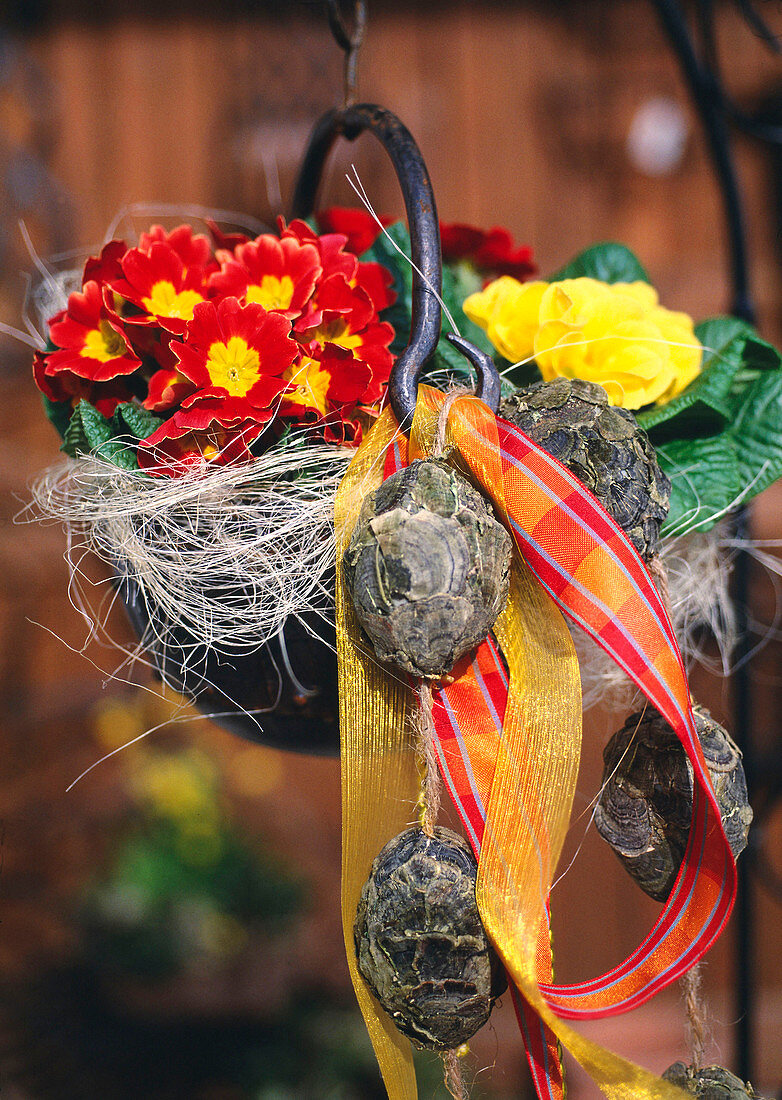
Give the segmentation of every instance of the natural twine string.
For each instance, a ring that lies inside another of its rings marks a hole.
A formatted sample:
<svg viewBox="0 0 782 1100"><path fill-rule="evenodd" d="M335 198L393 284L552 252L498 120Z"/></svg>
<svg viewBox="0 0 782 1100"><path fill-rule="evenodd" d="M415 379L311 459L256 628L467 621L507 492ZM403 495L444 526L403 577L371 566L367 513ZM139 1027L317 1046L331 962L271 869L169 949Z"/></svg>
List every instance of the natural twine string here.
<svg viewBox="0 0 782 1100"><path fill-rule="evenodd" d="M422 765L423 775L420 800L421 813L420 818L421 827L427 836L433 837L439 811L441 796L441 782L434 744L433 699L431 686L424 680L418 686L417 697L418 703L415 719L416 742L417 752Z"/></svg>
<svg viewBox="0 0 782 1100"><path fill-rule="evenodd" d="M458 1049L454 1049L443 1052L442 1057L445 1087L454 1100L469 1100L463 1077L461 1059Z"/></svg>
<svg viewBox="0 0 782 1100"><path fill-rule="evenodd" d="M704 1059L705 1043L705 1002L701 992L702 964L698 963L685 973L680 982L680 987L684 996L688 1023L687 1030L692 1066L696 1072L702 1068Z"/></svg>
<svg viewBox="0 0 782 1100"><path fill-rule="evenodd" d="M687 1018L687 1033L692 1067L697 1071L701 1069L704 1057L706 1025L706 1005L701 990L702 968L698 962L684 974L679 983L684 999ZM667 570L658 554L649 561L649 572L654 582L666 611L672 620L672 612Z"/></svg>

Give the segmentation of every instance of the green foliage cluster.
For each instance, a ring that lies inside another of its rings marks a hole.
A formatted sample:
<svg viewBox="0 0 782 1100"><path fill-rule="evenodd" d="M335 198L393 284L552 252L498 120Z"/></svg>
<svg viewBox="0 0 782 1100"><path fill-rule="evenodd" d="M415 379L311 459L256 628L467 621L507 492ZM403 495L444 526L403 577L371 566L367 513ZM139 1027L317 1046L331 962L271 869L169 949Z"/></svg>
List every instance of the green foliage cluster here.
<svg viewBox="0 0 782 1100"><path fill-rule="evenodd" d="M106 418L100 411L82 398L74 409L62 432L63 436L62 451L71 457L93 453L125 469L138 469L136 454L136 445L140 439L148 438L164 421L138 405L128 402L119 405L110 418ZM56 426L60 406L44 396L44 400L52 409L50 416Z"/></svg>

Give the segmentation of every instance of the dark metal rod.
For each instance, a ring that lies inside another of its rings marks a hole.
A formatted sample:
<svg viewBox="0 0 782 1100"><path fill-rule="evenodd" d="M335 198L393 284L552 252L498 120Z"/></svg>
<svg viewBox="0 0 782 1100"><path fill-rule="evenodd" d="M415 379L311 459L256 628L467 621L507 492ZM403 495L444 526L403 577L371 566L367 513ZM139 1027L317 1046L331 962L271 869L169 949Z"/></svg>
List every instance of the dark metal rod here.
<svg viewBox="0 0 782 1100"><path fill-rule="evenodd" d="M695 53L685 20L677 0L652 0L659 18L677 57L703 126L724 206L728 236L730 269L733 290L731 312L735 316L754 324L755 315L749 291L745 222L738 182L731 154L730 137L720 106L720 98L715 93L714 84L706 68L701 65Z"/></svg>

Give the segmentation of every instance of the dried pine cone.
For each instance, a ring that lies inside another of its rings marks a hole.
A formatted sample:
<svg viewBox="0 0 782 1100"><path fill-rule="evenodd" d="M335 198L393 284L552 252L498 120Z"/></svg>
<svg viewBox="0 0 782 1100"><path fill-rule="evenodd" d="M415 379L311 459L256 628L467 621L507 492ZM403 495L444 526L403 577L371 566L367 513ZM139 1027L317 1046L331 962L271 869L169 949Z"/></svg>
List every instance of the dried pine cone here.
<svg viewBox="0 0 782 1100"><path fill-rule="evenodd" d="M652 707L631 716L607 744L604 753L604 785L594 818L599 834L610 844L631 876L649 896L663 902L670 893L683 859L689 834L693 802L693 771L682 745L668 722ZM752 816L740 753L727 732L702 707L694 706L696 728L731 848L735 857L745 848Z"/></svg>
<svg viewBox="0 0 782 1100"><path fill-rule="evenodd" d="M671 1082L701 1100L758 1100L750 1084L745 1084L737 1077L724 1068L717 1066L704 1067L699 1070L678 1061L670 1066L663 1074L663 1079Z"/></svg>
<svg viewBox="0 0 782 1100"><path fill-rule="evenodd" d="M481 494L442 460L419 460L390 477L366 498L344 560L346 581L360 622L372 641L378 656L419 677L437 678L449 672L458 658L484 640L506 602L512 541Z"/></svg>
<svg viewBox="0 0 782 1100"><path fill-rule="evenodd" d="M434 837L429 837L419 828L411 828L388 843L375 860L359 901L354 930L359 969L400 1031L422 1046L438 1050L453 1049L470 1038L488 1020L494 1000L506 989L505 973L487 938L479 917L475 894L477 865L468 844L452 830L437 826Z"/></svg>
<svg viewBox="0 0 782 1100"><path fill-rule="evenodd" d="M513 394L502 403L498 414L510 421L541 447L559 460L586 485L625 533L644 560L649 562L658 548L660 526L668 512L671 484L658 465L654 449L630 412L624 409L610 406L604 389L595 383L560 377L548 382L536 383Z"/></svg>

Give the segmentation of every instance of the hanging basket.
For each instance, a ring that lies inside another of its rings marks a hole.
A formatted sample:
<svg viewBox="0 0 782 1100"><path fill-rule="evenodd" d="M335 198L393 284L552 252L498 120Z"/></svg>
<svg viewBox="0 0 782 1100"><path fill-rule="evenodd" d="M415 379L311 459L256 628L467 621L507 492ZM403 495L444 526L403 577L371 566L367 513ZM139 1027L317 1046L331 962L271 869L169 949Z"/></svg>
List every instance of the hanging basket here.
<svg viewBox="0 0 782 1100"><path fill-rule="evenodd" d="M337 682L333 596L321 601L320 613L287 618L277 637L256 650L239 654L215 648L183 627L156 604L130 569L117 576L117 587L133 627L161 677L227 729L249 739L278 748L307 753L330 754L338 753ZM387 151L400 183L410 228L413 276L410 341L395 362L389 381L389 398L401 425L411 421L421 371L440 339L442 275L439 226L433 192L422 156L408 129L392 113L376 105L364 104L328 112L316 125L304 158L293 204L295 217L304 218L312 214L326 157L339 137L352 141L365 131L375 136ZM478 371L478 394L496 410L501 389L494 361L465 340L453 336L452 343ZM233 593L237 616L254 593Z"/></svg>

